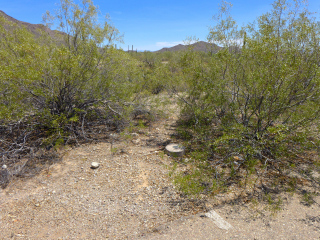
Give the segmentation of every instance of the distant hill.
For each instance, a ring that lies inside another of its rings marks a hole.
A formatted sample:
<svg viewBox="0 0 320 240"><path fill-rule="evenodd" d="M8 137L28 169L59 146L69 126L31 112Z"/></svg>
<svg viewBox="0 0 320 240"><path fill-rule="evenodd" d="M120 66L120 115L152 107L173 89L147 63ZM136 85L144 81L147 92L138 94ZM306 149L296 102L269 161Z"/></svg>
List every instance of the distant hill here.
<svg viewBox="0 0 320 240"><path fill-rule="evenodd" d="M27 29L37 37L40 36L41 29L43 31L58 42L63 43L62 36L67 34L56 30L52 30L42 24L33 24L26 22L20 21L8 15L4 12L0 10L0 15L4 16L6 19L21 26L23 26ZM169 48L163 48L160 50L154 52L162 52L171 51L169 52L188 50L189 46L190 47L195 51L199 51L216 53L222 48L215 44L202 41L200 41L190 45L184 45L180 44ZM10 26L5 26L5 28L10 28Z"/></svg>
<svg viewBox="0 0 320 240"><path fill-rule="evenodd" d="M65 33L56 30L52 30L42 24L33 24L21 21L18 20L8 15L4 12L0 10L0 15L5 17L7 20L16 24L19 26L22 26L29 30L32 33L37 37L41 36L40 35L40 32L43 31L47 33L48 35L54 39L56 39L60 38L59 41L61 41L61 36L65 35ZM5 28L9 28L10 31L10 26L6 25L8 26L4 26Z"/></svg>
<svg viewBox="0 0 320 240"><path fill-rule="evenodd" d="M172 52L177 51L181 51L188 50L189 46L190 47L195 51L211 52L214 53L218 52L218 51L223 48L215 44L202 41L200 41L190 45L184 45L180 44L169 48L163 48L160 50L154 52L164 52L168 51Z"/></svg>

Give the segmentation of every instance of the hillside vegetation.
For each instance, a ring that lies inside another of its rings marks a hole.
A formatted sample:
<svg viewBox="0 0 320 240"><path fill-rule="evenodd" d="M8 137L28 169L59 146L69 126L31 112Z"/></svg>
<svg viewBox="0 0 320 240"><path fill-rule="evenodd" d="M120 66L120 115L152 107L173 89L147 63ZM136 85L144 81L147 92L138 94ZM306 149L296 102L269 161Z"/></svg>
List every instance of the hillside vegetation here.
<svg viewBox="0 0 320 240"><path fill-rule="evenodd" d="M317 185L319 181L312 173L320 167L319 157L320 77L320 26L314 15L306 10L301 1L274 1L272 10L240 29L229 14L230 4L222 1L219 14L215 16L216 24L209 29L208 40L211 46L216 46L215 51L197 51L192 44L180 51L129 53L113 48L114 43L122 40L117 30L107 18L104 24L97 24L98 9L89 0L85 0L81 7L68 0L62 0L59 11L53 16L47 13L46 18L60 26L58 41L48 33L47 27L52 25L50 21L35 34L22 25L0 14L0 137L1 161L10 167L25 158L26 169L33 169L53 158L54 150L66 144L76 144L88 141L100 141L112 131L121 131L137 116L143 117L145 122L152 121L159 110L150 100L152 95L159 94L175 96L179 100L181 112L179 117L177 138L185 144L188 158L192 163L189 171L175 174L175 181L183 192L190 194L214 194L226 190L232 186L243 188L250 186L253 192L268 193L273 189L289 190L307 180ZM183 157L178 164L187 164ZM293 175L293 171L300 172L300 177Z"/></svg>

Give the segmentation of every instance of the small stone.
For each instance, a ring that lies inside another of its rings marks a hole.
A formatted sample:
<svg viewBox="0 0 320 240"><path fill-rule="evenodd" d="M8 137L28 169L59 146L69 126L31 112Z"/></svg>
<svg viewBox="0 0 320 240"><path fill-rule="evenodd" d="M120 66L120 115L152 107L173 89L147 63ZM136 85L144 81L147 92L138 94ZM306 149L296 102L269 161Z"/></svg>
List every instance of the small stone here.
<svg viewBox="0 0 320 240"><path fill-rule="evenodd" d="M2 168L3 169L7 169L7 165L3 165Z"/></svg>
<svg viewBox="0 0 320 240"><path fill-rule="evenodd" d="M109 135L112 140L118 140L120 136L120 135L116 133L112 133Z"/></svg>
<svg viewBox="0 0 320 240"><path fill-rule="evenodd" d="M244 161L244 159L240 156L233 156L234 160L239 161Z"/></svg>
<svg viewBox="0 0 320 240"><path fill-rule="evenodd" d="M131 136L134 137L139 137L139 134L137 133L131 133Z"/></svg>
<svg viewBox="0 0 320 240"><path fill-rule="evenodd" d="M320 178L320 173L316 171L311 171L311 173L314 179L315 178Z"/></svg>
<svg viewBox="0 0 320 240"><path fill-rule="evenodd" d="M120 150L121 155L122 154L123 154L127 153L126 149L122 148Z"/></svg>
<svg viewBox="0 0 320 240"><path fill-rule="evenodd" d="M140 139L136 139L131 141L135 144L139 144L140 143Z"/></svg>
<svg viewBox="0 0 320 240"><path fill-rule="evenodd" d="M91 168L94 169L95 169L99 168L100 164L101 163L96 162L92 162L91 164Z"/></svg>
<svg viewBox="0 0 320 240"><path fill-rule="evenodd" d="M3 168L3 165L1 170L0 168L0 184L1 188L4 188L2 189L6 188L10 181L10 174L7 168Z"/></svg>

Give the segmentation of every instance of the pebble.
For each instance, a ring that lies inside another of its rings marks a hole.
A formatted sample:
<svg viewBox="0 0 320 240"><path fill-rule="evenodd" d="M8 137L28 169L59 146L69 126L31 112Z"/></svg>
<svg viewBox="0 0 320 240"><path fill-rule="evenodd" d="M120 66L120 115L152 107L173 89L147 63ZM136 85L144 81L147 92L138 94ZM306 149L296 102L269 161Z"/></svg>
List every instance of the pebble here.
<svg viewBox="0 0 320 240"><path fill-rule="evenodd" d="M120 136L121 135L114 133L112 133L109 135L112 140L118 140Z"/></svg>
<svg viewBox="0 0 320 240"><path fill-rule="evenodd" d="M100 164L101 163L96 162L92 162L91 164L91 168L94 169L95 169L99 168Z"/></svg>
<svg viewBox="0 0 320 240"><path fill-rule="evenodd" d="M137 133L132 133L130 134L134 137L139 137L139 134Z"/></svg>
<svg viewBox="0 0 320 240"><path fill-rule="evenodd" d="M133 140L131 141L135 144L139 144L140 143L140 139L135 139L137 140Z"/></svg>

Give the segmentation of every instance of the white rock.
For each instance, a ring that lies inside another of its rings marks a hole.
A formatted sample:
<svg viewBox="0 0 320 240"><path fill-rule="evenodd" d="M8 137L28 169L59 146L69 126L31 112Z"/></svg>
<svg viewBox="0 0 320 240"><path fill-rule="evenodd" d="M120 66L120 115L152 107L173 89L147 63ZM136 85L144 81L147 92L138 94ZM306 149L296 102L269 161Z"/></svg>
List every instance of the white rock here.
<svg viewBox="0 0 320 240"><path fill-rule="evenodd" d="M3 165L2 168L3 169L7 169L7 165Z"/></svg>
<svg viewBox="0 0 320 240"><path fill-rule="evenodd" d="M110 136L110 137L112 140L116 140L120 137L119 134L115 133L111 133Z"/></svg>
<svg viewBox="0 0 320 240"><path fill-rule="evenodd" d="M228 230L232 228L232 225L227 222L219 215L213 210L212 210L204 215L212 219L217 226L221 229Z"/></svg>
<svg viewBox="0 0 320 240"><path fill-rule="evenodd" d="M98 168L100 165L100 163L96 162L92 162L91 164L91 168L94 169Z"/></svg>
<svg viewBox="0 0 320 240"><path fill-rule="evenodd" d="M140 139L136 139L131 141L135 144L139 144L140 143Z"/></svg>

